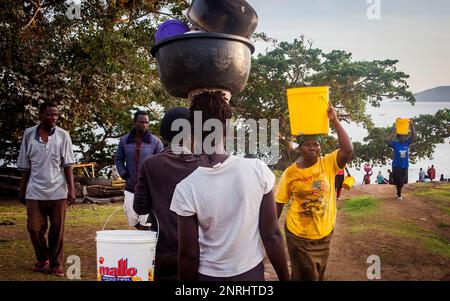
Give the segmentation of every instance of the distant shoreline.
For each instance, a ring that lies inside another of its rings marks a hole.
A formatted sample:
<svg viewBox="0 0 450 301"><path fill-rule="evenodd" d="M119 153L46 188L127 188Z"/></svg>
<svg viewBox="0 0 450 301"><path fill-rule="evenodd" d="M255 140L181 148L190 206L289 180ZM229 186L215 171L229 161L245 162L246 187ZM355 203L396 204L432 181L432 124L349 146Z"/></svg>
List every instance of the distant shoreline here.
<svg viewBox="0 0 450 301"><path fill-rule="evenodd" d="M416 102L425 103L450 103L450 100L431 100L433 101L429 100L416 100ZM388 99L390 100L386 100L384 101L393 102L406 102L408 101L404 99L396 100L392 100Z"/></svg>
<svg viewBox="0 0 450 301"><path fill-rule="evenodd" d="M440 86L433 88L429 89L419 92L413 94L416 100L416 102L433 103L450 103L450 86ZM406 98L402 98L398 100L394 100L390 99L388 99L392 101L403 102L407 102Z"/></svg>

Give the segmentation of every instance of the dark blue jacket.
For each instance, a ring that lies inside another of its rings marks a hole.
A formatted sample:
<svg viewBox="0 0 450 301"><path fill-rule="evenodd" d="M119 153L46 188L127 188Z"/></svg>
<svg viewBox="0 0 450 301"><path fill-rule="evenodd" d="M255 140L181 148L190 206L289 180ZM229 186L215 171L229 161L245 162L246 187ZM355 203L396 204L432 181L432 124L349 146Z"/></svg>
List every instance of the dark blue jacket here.
<svg viewBox="0 0 450 301"><path fill-rule="evenodd" d="M147 131L143 136L141 145L140 156L136 166L136 153L135 130L134 128L130 133L121 137L115 157L115 164L119 174L126 182L125 190L133 193L136 185L140 166L146 157L152 155L160 153L163 149L163 144L159 138Z"/></svg>

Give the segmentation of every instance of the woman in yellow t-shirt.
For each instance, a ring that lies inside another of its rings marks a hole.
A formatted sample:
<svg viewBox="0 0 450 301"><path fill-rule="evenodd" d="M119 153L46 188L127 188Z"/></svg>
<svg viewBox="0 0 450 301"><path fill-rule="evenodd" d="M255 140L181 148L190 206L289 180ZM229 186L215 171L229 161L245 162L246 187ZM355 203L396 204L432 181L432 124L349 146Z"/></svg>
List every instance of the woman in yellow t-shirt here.
<svg viewBox="0 0 450 301"><path fill-rule="evenodd" d="M351 158L353 153L353 147L349 137L339 121L334 108L330 105L328 111L328 117L338 136L340 149L321 157L321 135L305 135L298 137L299 149L301 155L299 160L286 169L281 178L276 192L277 212L279 218L286 203L292 201L287 214L285 228L287 245L291 263L291 280L323 280L329 253L329 248L336 219L336 203L335 176L337 171L344 168Z"/></svg>

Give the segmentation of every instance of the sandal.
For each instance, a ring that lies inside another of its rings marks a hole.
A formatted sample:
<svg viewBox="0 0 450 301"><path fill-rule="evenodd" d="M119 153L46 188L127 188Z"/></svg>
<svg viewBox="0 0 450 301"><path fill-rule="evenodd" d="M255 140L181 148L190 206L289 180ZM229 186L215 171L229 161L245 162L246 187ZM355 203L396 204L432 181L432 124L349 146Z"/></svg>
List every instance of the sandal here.
<svg viewBox="0 0 450 301"><path fill-rule="evenodd" d="M34 264L33 272L42 272L49 268L49 260L44 260L46 261L39 261Z"/></svg>
<svg viewBox="0 0 450 301"><path fill-rule="evenodd" d="M64 271L63 270L55 269L57 270L52 270L52 273L50 273L54 276L60 277L64 277L65 275Z"/></svg>

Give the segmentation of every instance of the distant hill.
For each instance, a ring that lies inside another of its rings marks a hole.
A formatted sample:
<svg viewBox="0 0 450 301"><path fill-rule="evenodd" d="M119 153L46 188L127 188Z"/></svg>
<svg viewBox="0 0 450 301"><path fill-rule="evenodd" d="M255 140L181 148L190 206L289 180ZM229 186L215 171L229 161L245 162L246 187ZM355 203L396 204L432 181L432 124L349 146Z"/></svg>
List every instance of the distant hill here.
<svg viewBox="0 0 450 301"><path fill-rule="evenodd" d="M416 98L417 102L450 102L450 86L441 86L434 88L430 89L414 94Z"/></svg>

